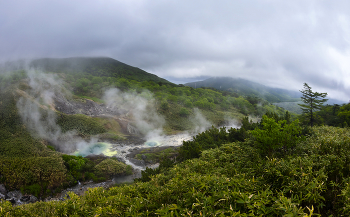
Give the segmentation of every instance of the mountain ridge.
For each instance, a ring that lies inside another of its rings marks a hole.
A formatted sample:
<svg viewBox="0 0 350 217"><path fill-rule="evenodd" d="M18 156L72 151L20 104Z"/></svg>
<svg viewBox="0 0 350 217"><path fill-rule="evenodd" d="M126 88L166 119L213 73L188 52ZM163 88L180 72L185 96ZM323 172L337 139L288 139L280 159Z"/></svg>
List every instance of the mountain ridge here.
<svg viewBox="0 0 350 217"><path fill-rule="evenodd" d="M25 69L30 68L38 69L44 71L60 73L77 73L81 72L89 74L95 76L110 77L121 78L125 78L138 81L151 81L162 84L172 84L172 83L163 78L159 77L156 75L147 72L139 68L135 67L129 65L109 57L71 57L67 58L41 58L30 60L22 60L7 62L0 65L0 71L6 72L7 71L12 71L21 70Z"/></svg>
<svg viewBox="0 0 350 217"><path fill-rule="evenodd" d="M270 87L254 82L244 79L240 78L224 77L213 77L202 81L187 83L183 85L196 88L201 87L211 87L220 90L228 91L249 96L255 96L263 98L272 103L277 102L293 101L297 101L301 97L301 93L296 91L292 91L279 88L274 88Z"/></svg>

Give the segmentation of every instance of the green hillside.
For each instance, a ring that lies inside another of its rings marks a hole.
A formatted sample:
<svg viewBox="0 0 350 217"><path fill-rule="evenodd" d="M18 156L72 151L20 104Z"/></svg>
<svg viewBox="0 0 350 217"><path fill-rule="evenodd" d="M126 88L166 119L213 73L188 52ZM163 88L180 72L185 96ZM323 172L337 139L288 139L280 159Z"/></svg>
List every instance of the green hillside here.
<svg viewBox="0 0 350 217"><path fill-rule="evenodd" d="M177 85L167 82L157 82L146 79L159 78L146 72L136 75L136 80L118 76L123 76L129 73L128 69L133 67L128 67L117 61L105 58L92 58L92 63L88 63L87 57L72 59L43 59L34 61L36 68L30 71L20 70L5 73L0 75L0 109L1 123L0 138L1 142L0 153L3 161L13 159L10 164L0 168L2 180L10 189L36 184L39 179L29 179L31 172L24 176L12 177L10 171L4 168L16 168L20 171L26 170L16 165L26 159L32 158L35 163L38 157L44 157L54 164L53 158L61 158L51 167L46 167L42 164L44 170L58 168L64 174L55 186L45 184L51 190L58 186L72 184L81 179L80 175L73 175L74 179L69 175L69 168L63 166L63 161L60 154L51 151L52 145L47 138L43 138L39 133L31 131L21 117L18 108L18 99L38 107L38 111L28 113L29 115L37 113L43 115L39 123L50 124L44 120L50 116L55 116L54 125L44 125L42 129L55 130L58 126L62 133L72 130L80 137L87 140L94 135L113 141L127 138L118 122L113 119L108 119L101 117L91 117L81 114L66 114L52 109L52 105L45 101L46 94L55 94L59 93L67 96L71 103L80 103L84 105L91 99L97 104L106 103L103 98L106 90L117 88L121 90L120 94L126 99L137 102L128 109L137 107L137 103L143 102L147 104L144 110L140 111L144 122L148 122L149 126L153 126L153 121L157 119L164 119L164 123L159 125L166 135L184 131L196 132L197 128L205 128L212 125L217 126L226 124L232 120L238 122L247 115L251 115L255 117L260 117L267 112L274 112L280 115L284 115L284 110L273 105L262 99L254 98L247 98L226 92L215 90L199 88L195 89L181 85ZM114 64L121 66L119 74L110 76L108 68ZM87 67L85 71L74 71L83 65ZM87 65L97 67L95 71L90 71ZM81 65L74 67L69 64L80 62ZM135 117L131 116L130 121L135 122ZM23 106L24 111L32 106ZM45 183L49 182L50 178L46 176ZM83 174L90 171L79 171ZM34 84L29 84L31 79ZM122 104L128 102L123 100ZM104 61L113 63L104 63ZM99 72L102 74L93 74Z"/></svg>
<svg viewBox="0 0 350 217"><path fill-rule="evenodd" d="M93 136L115 142L124 141L130 137L122 129L122 124L114 119L101 116L87 115L76 113L65 113L53 107L52 101L47 101L45 98L56 95L61 99L65 96L68 104L86 106L91 105L108 106L109 101L105 97L107 90L119 90L118 95L122 100L116 103L122 113L119 117L132 123L137 127L137 120L141 118L144 129L160 127L166 135L187 131L197 133L199 128L205 129L212 125L216 127L227 124L233 120L244 125L240 130L229 129L229 134L221 132L217 137L215 128L199 135L194 143L185 143L178 153L173 153L182 162L179 167L187 167L185 160L199 157L207 150L220 147L225 143L252 141L248 131L260 126L248 120L248 116L257 120L265 114L278 119L285 119L289 122L296 118L292 113L292 118L284 109L274 106L262 98L240 95L236 93L206 88L196 88L164 82L158 82L146 79L154 77L147 73L144 81L139 74L133 79L106 74L107 70L101 66L100 74L91 73L87 70L83 71L65 66L54 66L49 64L51 68L40 68L38 64L35 69L11 71L0 75L0 183L5 185L8 190L20 189L23 193L28 193L43 197L58 193L63 189L81 182L89 180L100 182L108 179L115 175L121 175L130 174L131 168L113 158L96 160L64 154L55 146L55 142L61 142L72 137L63 134L74 129L75 136L87 141ZM172 167L173 163L165 160L158 169L146 172L141 180L149 184L139 183L128 186L136 191L128 196L131 199L140 186L155 185L150 182L151 173L158 176L171 175L167 171L173 171ZM1 202L0 207L0 216L10 211L9 215L38 215L43 211L35 207L36 211L30 210L37 205L22 206L13 210L8 204ZM43 136L40 132L32 130L33 126L27 125L26 118L23 114L32 115L37 115L35 125L43 125L41 129L47 134L54 135L58 127L62 135L57 140L52 142L50 136ZM207 179L213 171L209 170L198 180L191 181L183 189L191 188L204 183L208 185L215 180ZM61 215L59 209L52 202L53 210L48 211L47 215ZM151 212L168 212L165 205L163 211L153 203ZM155 198L146 200L158 202L176 204L171 198L166 202ZM222 176L218 174L229 168L223 168L217 175L222 182L232 176ZM170 190L164 189L159 192L159 197L166 198L164 194ZM181 174L192 180L192 172ZM68 200L59 204L69 208ZM143 208L136 211L137 215L144 212ZM145 191L145 194L154 194L153 190ZM140 128L141 137L147 133ZM129 109L138 112L138 114L129 113ZM70 215L76 211L63 211ZM143 104L142 110L138 110L139 104ZM192 198L180 206L192 202ZM91 197L96 203L99 199ZM120 212L127 213L123 207ZM184 184L179 182L175 186ZM90 214L96 212L89 210ZM210 161L216 161L213 157ZM90 215L85 213L81 215Z"/></svg>
<svg viewBox="0 0 350 217"><path fill-rule="evenodd" d="M267 87L267 86L239 78L223 77L213 77L202 81L194 82L185 84L185 86L196 87L209 87L224 91L229 91L240 95L249 96L255 96L266 100L271 103L278 102L289 102L298 101L301 95L299 92L285 90L283 89Z"/></svg>
<svg viewBox="0 0 350 217"><path fill-rule="evenodd" d="M139 81L152 81L158 83L162 83L171 84L167 80L160 78L157 76L146 72L138 68L130 66L126 64L111 58L103 57L75 57L73 58L49 58L37 59L30 62L29 66L43 71L61 73L82 73L95 76L111 77L118 78L122 78L134 80Z"/></svg>

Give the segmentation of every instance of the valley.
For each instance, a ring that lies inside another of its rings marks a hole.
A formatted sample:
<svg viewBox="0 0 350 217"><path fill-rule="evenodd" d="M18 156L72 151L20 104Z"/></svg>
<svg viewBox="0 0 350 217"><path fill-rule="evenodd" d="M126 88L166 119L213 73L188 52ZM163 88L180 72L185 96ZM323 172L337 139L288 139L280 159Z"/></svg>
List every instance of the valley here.
<svg viewBox="0 0 350 217"><path fill-rule="evenodd" d="M125 213L139 215L150 212L154 215L163 215L175 211L183 214L189 211L196 213L219 213L226 215L253 212L257 215L263 213L281 215L292 213L307 215L315 213L337 213L346 202L348 169L342 166L348 162L348 121L348 104L325 105L315 112L314 128L308 126L308 116L288 111L271 103L294 103L295 98L282 91L268 93L268 89L250 89L249 82L238 80L242 88L222 90L213 87L195 88L185 85L177 85L138 69L109 58L69 58L34 61L36 68L18 68L0 72L0 182L0 214L27 215L34 214L40 216L44 209L51 213L49 216L98 213L100 209L109 214ZM327 193L333 183L337 183L336 194ZM204 200L211 208L200 207ZM258 201L262 201L263 205L256 206ZM255 93L263 93L266 98ZM345 174L340 179L337 174ZM285 209L279 209L282 203Z"/></svg>

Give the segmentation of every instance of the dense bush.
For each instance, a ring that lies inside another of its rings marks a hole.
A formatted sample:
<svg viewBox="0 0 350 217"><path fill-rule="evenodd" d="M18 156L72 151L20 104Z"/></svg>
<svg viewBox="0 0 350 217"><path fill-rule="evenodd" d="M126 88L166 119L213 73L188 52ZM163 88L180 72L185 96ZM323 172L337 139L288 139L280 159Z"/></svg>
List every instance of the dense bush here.
<svg viewBox="0 0 350 217"><path fill-rule="evenodd" d="M58 157L29 157L25 158L11 157L2 157L0 160L0 172L4 178L4 183L8 189L18 189L23 186L27 186L38 183L47 183L48 188L52 189L58 187L63 184L66 180L66 173L67 171L64 165L62 158Z"/></svg>
<svg viewBox="0 0 350 217"><path fill-rule="evenodd" d="M78 133L83 136L94 135L104 133L108 131L96 120L94 118L79 114L75 115L68 115L61 113L60 112L57 119L57 123L61 128L63 132L74 130Z"/></svg>
<svg viewBox="0 0 350 217"><path fill-rule="evenodd" d="M125 164L113 159L107 159L103 161L95 166L96 175L99 176L103 176L107 178L109 178L116 175L120 175L126 172L126 166Z"/></svg>
<svg viewBox="0 0 350 217"><path fill-rule="evenodd" d="M261 122L261 128L256 128L249 133L254 136L258 148L261 152L262 155L271 157L276 154L277 150L280 152L278 154L284 155L289 153L295 148L296 144L300 141L301 137L301 128L299 124L298 120L297 120L289 124L288 125L286 120L281 120L277 122L274 118L270 118L264 115Z"/></svg>

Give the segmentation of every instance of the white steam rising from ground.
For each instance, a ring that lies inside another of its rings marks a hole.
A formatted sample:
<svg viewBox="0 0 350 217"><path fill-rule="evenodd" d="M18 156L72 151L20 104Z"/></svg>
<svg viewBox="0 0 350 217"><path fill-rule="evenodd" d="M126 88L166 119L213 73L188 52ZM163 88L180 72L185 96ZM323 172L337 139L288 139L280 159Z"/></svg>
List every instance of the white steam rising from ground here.
<svg viewBox="0 0 350 217"><path fill-rule="evenodd" d="M54 108L54 100L55 96L66 97L71 93L64 88L65 82L54 74L50 74L32 70L27 70L29 88L25 92L18 90L21 96L17 103L17 107L20 115L27 129L35 136L46 140L53 144L61 151L67 153L71 153L76 150L88 150L99 142L97 137L92 137L90 141L86 141L77 135L76 131L62 132L61 128L57 123L57 115ZM166 136L162 130L166 120L156 111L156 102L152 93L146 90L139 94L135 92L123 92L116 88L105 91L103 98L107 107L112 110L125 111L123 118L131 122L144 137L148 141L142 146L157 146L162 145L176 146L181 145L183 140L190 140L194 135L204 131L213 125L201 114L200 109L194 108L194 114L189 118L195 127L190 132L186 132L179 135Z"/></svg>
<svg viewBox="0 0 350 217"><path fill-rule="evenodd" d="M194 125L195 126L193 131L192 134L195 133L195 134L200 133L211 127L212 125L202 114L198 108L194 108L194 116L190 119L191 121Z"/></svg>
<svg viewBox="0 0 350 217"><path fill-rule="evenodd" d="M61 134L61 129L56 123L56 116L55 112L50 109L53 103L52 97L54 96L55 92L61 89L61 80L57 78L57 76L50 74L45 74L32 70L28 70L27 73L29 81L28 82L29 88L26 93L18 100L17 105L18 110L21 117L26 126L31 132L36 133L40 137L46 139L52 140L54 141L58 139Z"/></svg>
<svg viewBox="0 0 350 217"><path fill-rule="evenodd" d="M132 118L134 123L137 128L146 139L162 136L164 135L163 130L163 126L165 123L165 119L157 113L155 105L156 101L153 97L153 95L151 92L144 90L141 94L121 92L118 88L113 88L106 91L104 95L103 99L108 107L114 110L125 110L129 111L128 114Z"/></svg>
<svg viewBox="0 0 350 217"><path fill-rule="evenodd" d="M75 131L71 131L63 133L60 126L57 123L57 116L54 110L54 96L58 94L60 95L64 94L66 95L70 93L64 87L64 83L57 75L44 73L30 69L31 70L27 70L28 82L29 87L26 92L22 91L18 91L21 96L17 102L17 108L23 122L27 128L35 137L39 137L48 141L56 146L60 151L68 153L77 148L85 147L89 144L97 142L97 138L93 138L88 142L77 136Z"/></svg>

